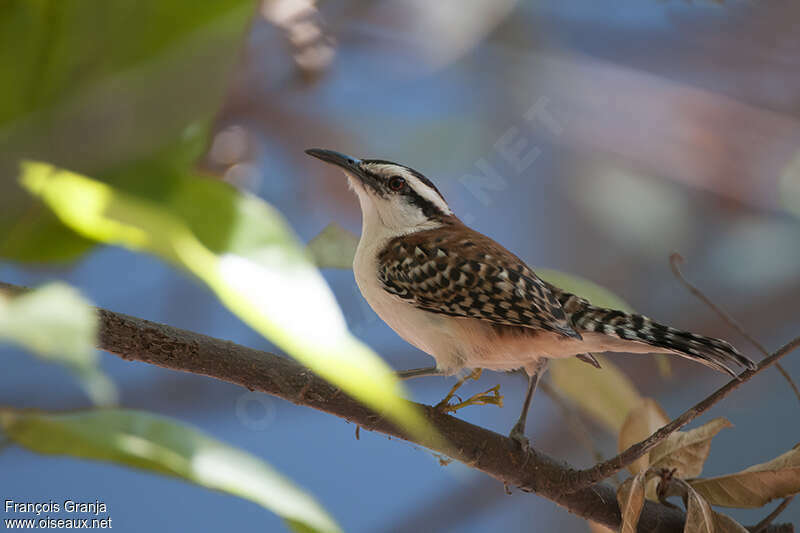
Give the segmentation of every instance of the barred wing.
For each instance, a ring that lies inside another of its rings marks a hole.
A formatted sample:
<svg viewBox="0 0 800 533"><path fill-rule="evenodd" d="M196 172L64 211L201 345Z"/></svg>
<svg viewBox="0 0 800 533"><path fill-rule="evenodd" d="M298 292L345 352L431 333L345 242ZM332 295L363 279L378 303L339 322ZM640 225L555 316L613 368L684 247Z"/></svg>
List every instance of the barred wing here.
<svg viewBox="0 0 800 533"><path fill-rule="evenodd" d="M489 238L461 225L460 228L446 226L397 238L389 242L378 258L378 276L385 290L425 310L450 316L481 319L497 325L516 326L553 331L568 337L581 337L572 327L558 300L545 284L517 257Z"/></svg>

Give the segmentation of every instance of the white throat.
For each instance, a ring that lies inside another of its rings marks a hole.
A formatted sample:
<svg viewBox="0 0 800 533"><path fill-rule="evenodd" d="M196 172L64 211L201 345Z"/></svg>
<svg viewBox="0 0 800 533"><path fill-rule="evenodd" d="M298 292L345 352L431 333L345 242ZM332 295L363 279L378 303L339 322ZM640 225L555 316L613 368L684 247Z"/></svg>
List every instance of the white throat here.
<svg viewBox="0 0 800 533"><path fill-rule="evenodd" d="M398 236L436 228L442 225L439 221L427 219L419 213L413 213L409 207L405 210L389 205L383 205L384 209L380 209L378 205L381 199L375 198L358 180L346 173L349 185L357 194L362 214L362 228L360 246L365 240L372 244L384 244L389 240Z"/></svg>

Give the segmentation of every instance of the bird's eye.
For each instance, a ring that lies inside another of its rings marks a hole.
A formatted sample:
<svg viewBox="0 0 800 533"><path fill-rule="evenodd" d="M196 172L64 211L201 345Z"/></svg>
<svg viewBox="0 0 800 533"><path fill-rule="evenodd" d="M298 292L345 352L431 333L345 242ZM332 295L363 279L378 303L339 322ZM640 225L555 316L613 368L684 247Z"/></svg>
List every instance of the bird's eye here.
<svg viewBox="0 0 800 533"><path fill-rule="evenodd" d="M405 179L399 176L392 176L388 181L388 187L393 191L398 191L402 190L406 183Z"/></svg>

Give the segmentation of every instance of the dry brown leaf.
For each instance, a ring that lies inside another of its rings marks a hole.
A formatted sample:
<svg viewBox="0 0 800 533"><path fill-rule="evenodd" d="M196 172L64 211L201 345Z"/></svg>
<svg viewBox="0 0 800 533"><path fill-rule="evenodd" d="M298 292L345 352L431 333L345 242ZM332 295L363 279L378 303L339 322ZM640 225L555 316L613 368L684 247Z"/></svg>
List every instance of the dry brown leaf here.
<svg viewBox="0 0 800 533"><path fill-rule="evenodd" d="M636 389L628 378L606 358L597 356L602 368L598 369L575 358L559 359L551 361L549 374L554 387L573 402L593 419L615 434L619 431L632 407L638 404L641 398Z"/></svg>
<svg viewBox="0 0 800 533"><path fill-rule="evenodd" d="M730 517L716 512L711 509L709 502L686 481L678 478L670 478L661 489L663 498L678 496L682 498L687 511L684 533L747 533L746 529Z"/></svg>
<svg viewBox="0 0 800 533"><path fill-rule="evenodd" d="M712 504L725 507L748 508L758 508L775 499L785 497L800 492L800 448L796 445L795 448L768 462L755 465L736 473L704 479L690 480L691 486Z"/></svg>
<svg viewBox="0 0 800 533"><path fill-rule="evenodd" d="M749 533L747 529L729 516L714 512L715 522L715 529L716 533Z"/></svg>
<svg viewBox="0 0 800 533"><path fill-rule="evenodd" d="M700 427L684 432L676 432L672 434L653 449L650 453L650 464L652 468L663 468L669 470L676 469L675 477L686 478L699 476L710 451L711 440L721 430L732 425L726 418L717 418Z"/></svg>
<svg viewBox="0 0 800 533"><path fill-rule="evenodd" d="M663 410L653 398L643 398L636 407L631 410L624 422L619 432L618 448L620 452L632 445L648 437L654 432L669 422L669 419ZM649 454L645 454L628 466L628 470L634 474L647 469L650 463Z"/></svg>
<svg viewBox="0 0 800 533"><path fill-rule="evenodd" d="M684 533L715 533L716 520L713 511L707 501L690 486L681 480L675 480L679 483L683 485L687 492L686 499L686 520L684 528Z"/></svg>
<svg viewBox="0 0 800 533"><path fill-rule="evenodd" d="M639 519L644 504L645 496L645 474L646 470L642 470L638 473L624 482L617 491L617 497L622 517L622 521L620 529L620 533L636 533Z"/></svg>

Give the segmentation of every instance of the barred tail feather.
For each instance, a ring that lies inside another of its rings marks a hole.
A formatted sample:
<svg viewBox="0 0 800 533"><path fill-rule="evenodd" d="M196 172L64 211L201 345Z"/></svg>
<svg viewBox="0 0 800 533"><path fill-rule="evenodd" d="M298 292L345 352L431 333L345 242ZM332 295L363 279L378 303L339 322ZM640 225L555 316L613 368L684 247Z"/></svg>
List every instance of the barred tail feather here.
<svg viewBox="0 0 800 533"><path fill-rule="evenodd" d="M685 357L735 377L738 375L731 367L740 366L751 370L756 367L754 362L741 354L728 342L684 331L661 324L642 315L630 314L620 311L592 306L588 301L562 291L557 297L570 318L573 326L578 332L598 332L622 340L646 344L655 348L653 352L669 352Z"/></svg>

